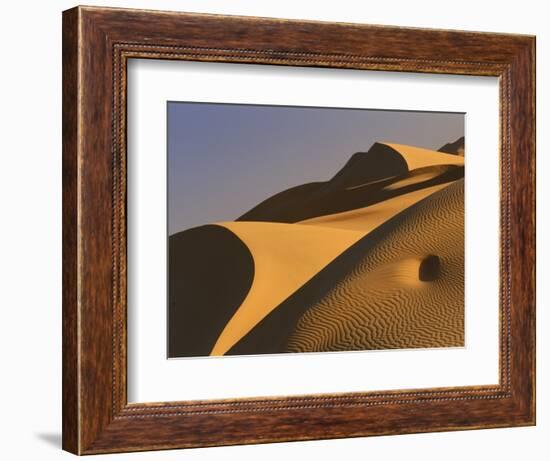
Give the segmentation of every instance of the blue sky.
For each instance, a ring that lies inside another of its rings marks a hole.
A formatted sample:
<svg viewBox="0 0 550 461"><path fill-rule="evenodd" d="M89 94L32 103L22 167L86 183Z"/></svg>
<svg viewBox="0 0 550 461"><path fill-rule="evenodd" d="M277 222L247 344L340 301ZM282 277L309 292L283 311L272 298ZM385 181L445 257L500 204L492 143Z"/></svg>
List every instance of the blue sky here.
<svg viewBox="0 0 550 461"><path fill-rule="evenodd" d="M308 182L328 180L342 167L353 153L368 150L375 141L387 141L435 149L464 135L464 114L448 113L300 107L202 103L168 102L168 231L170 235L189 228L218 221L233 220L266 198L285 189Z"/></svg>

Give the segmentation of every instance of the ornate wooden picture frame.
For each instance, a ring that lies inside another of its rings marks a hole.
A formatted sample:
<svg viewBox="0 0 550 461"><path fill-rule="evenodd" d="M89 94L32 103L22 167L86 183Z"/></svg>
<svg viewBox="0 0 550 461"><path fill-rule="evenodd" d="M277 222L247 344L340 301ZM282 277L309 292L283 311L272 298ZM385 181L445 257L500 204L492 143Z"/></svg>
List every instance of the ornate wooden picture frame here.
<svg viewBox="0 0 550 461"><path fill-rule="evenodd" d="M530 36L254 18L88 7L76 7L63 13L63 449L76 454L85 454L346 437L535 425L535 38ZM127 62L133 58L412 72L499 77L500 94L500 314L499 385L271 397L146 403L127 403L126 206L126 146Z"/></svg>

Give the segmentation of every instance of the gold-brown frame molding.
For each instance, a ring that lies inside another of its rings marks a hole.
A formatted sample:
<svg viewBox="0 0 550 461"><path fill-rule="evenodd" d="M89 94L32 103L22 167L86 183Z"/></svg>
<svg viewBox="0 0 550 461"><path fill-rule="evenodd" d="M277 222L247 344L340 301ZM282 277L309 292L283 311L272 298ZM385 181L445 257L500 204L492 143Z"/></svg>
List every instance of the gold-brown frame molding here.
<svg viewBox="0 0 550 461"><path fill-rule="evenodd" d="M71 452L83 454L421 432L532 425L535 420L535 38L530 36L282 20L90 7L77 7L63 13L63 448ZM500 379L498 385L317 395L140 404L126 402L126 74L128 58L204 61L492 76L499 77L500 95L501 234L500 281Z"/></svg>

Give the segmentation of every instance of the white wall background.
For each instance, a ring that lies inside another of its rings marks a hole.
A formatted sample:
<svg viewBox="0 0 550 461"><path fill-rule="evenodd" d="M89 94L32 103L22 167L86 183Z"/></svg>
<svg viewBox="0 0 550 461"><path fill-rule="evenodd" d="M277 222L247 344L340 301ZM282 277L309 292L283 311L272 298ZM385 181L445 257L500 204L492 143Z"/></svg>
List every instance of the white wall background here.
<svg viewBox="0 0 550 461"><path fill-rule="evenodd" d="M0 19L0 32L3 58L0 75L0 214L0 349L1 353L0 392L3 401L0 413L1 454L2 459L69 459L72 455L60 451L61 401L61 11L77 4L70 1L59 0L44 2L4 2ZM354 458L428 460L465 460L483 455L503 461L520 459L547 460L550 442L550 367L544 363L550 356L550 316L545 315L548 293L544 286L549 251L541 237L550 232L550 220L543 211L550 191L550 181L541 181L549 166L542 154L550 148L550 136L542 129L550 125L550 95L544 83L550 80L550 33L544 1L526 0L521 2L464 0L460 2L389 0L384 2L271 0L251 0L111 1L99 2L89 0L86 4L320 20L537 34L538 180L538 426L530 428L504 429L293 443L117 455L117 459L158 460L277 459L331 459Z"/></svg>

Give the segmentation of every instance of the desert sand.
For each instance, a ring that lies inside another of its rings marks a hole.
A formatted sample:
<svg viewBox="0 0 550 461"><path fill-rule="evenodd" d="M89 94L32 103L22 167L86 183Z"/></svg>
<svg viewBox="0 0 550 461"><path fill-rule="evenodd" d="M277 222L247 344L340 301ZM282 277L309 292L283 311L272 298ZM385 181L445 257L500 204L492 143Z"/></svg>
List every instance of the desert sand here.
<svg viewBox="0 0 550 461"><path fill-rule="evenodd" d="M464 157L421 148L417 147L391 143L383 143L401 154L406 162L410 171L427 166L442 165L464 165Z"/></svg>
<svg viewBox="0 0 550 461"><path fill-rule="evenodd" d="M435 193L413 207L397 219L391 229L355 261L351 262L346 273L323 298L312 304L299 320L288 342L288 351L325 351L462 346L464 342L464 234L463 181L461 180ZM433 265L430 272L423 282L420 278L422 264Z"/></svg>
<svg viewBox="0 0 550 461"><path fill-rule="evenodd" d="M448 183L442 184L418 190L366 207L355 210L337 213L302 221L301 224L306 225L355 230L364 232L365 234L373 230L400 212L441 189L446 187Z"/></svg>
<svg viewBox="0 0 550 461"><path fill-rule="evenodd" d="M392 143L377 143L368 151L355 154L331 180L294 187L267 199L235 221L217 223L177 234L170 239L170 282L175 286L192 272L193 282L188 300L184 289L175 289L177 299L170 295L170 356L276 353L461 346L464 342L464 244L463 240L464 198L463 192L464 158L460 153L446 153ZM190 267L201 254L226 262L214 270L203 269L198 276ZM216 296L202 300L199 293L217 289ZM198 255L182 263L186 251ZM443 146L457 151L458 141ZM180 339L187 330L187 340Z"/></svg>
<svg viewBox="0 0 550 461"><path fill-rule="evenodd" d="M291 224L259 222L228 222L219 224L235 233L251 251L254 259L254 279L248 294L220 335L211 353L213 355L223 355L268 314L330 262L364 235L361 231Z"/></svg>

